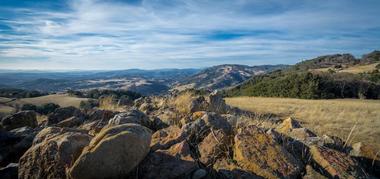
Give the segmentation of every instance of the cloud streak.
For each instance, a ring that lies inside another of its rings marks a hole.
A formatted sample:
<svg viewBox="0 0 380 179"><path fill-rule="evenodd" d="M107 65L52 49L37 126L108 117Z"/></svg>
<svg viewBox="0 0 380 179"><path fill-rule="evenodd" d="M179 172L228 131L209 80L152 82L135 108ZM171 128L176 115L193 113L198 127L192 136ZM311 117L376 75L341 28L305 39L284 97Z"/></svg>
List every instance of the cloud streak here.
<svg viewBox="0 0 380 179"><path fill-rule="evenodd" d="M294 63L301 59L309 58L324 54L350 52L358 55L380 48L380 37L379 2L374 0L356 1L350 0L318 1L307 0L302 2L290 0L282 1L236 0L238 1L164 0L123 1L109 0L105 1L95 0L73 0L60 4L60 8L46 7L41 9L31 5L23 5L11 4L0 8L0 30L0 68L35 69L115 69L138 68L178 68L201 67L225 63L239 63L253 65L261 64Z"/></svg>

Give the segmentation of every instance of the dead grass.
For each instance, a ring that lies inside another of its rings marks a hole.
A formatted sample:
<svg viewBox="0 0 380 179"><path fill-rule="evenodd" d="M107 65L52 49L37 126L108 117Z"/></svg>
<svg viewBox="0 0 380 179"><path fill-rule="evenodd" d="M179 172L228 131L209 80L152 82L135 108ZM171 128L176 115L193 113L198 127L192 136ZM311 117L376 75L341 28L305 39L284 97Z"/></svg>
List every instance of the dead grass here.
<svg viewBox="0 0 380 179"><path fill-rule="evenodd" d="M303 123L302 125L314 131L319 135L327 134L337 136L345 140L350 133L351 129L355 126L349 139L350 144L361 141L375 145L380 150L380 100L341 99L335 100L305 100L299 99L277 98L249 97L236 97L234 98L226 98L227 104L251 111L261 113L272 113L278 115L282 118L290 117L294 117Z"/></svg>
<svg viewBox="0 0 380 179"><path fill-rule="evenodd" d="M12 107L0 104L0 113L5 114L3 115L9 114L15 111L16 110Z"/></svg>
<svg viewBox="0 0 380 179"><path fill-rule="evenodd" d="M105 110L116 111L120 112L125 111L125 107L123 106L118 105L115 101L114 97L110 96L109 96L99 99L99 109Z"/></svg>
<svg viewBox="0 0 380 179"><path fill-rule="evenodd" d="M175 107L179 113L185 114L190 113L190 103L193 96L194 95L190 92L185 92L175 97L171 102L170 101L171 105L175 106Z"/></svg>
<svg viewBox="0 0 380 179"><path fill-rule="evenodd" d="M375 70L377 65L380 64L380 63L372 63L374 64L364 65L357 65L353 66L340 70L333 68L327 68L313 69L312 71L328 72L329 70L330 69L340 73L348 73L357 74L362 73L371 72Z"/></svg>
<svg viewBox="0 0 380 179"><path fill-rule="evenodd" d="M20 105L30 103L28 104L40 105L48 103L54 103L60 105L61 107L65 107L70 106L79 107L81 101L85 101L89 99L85 98L81 98L70 96L66 94L52 94L54 95L40 96L42 97L27 98L17 99L17 100L10 103L11 104L18 104Z"/></svg>

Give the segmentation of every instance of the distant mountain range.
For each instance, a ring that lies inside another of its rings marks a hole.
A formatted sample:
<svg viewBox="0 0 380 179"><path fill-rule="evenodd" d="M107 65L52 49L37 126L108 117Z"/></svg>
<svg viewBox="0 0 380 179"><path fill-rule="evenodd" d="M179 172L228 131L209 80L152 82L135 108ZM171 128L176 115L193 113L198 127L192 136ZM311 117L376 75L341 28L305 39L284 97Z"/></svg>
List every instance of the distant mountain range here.
<svg viewBox="0 0 380 179"><path fill-rule="evenodd" d="M288 65L268 65L256 66L236 65L227 64L215 66L205 69L194 75L184 79L177 84L175 88L181 90L189 88L202 89L211 89L209 90L221 89L234 86L241 83L255 75L268 73L275 70L282 69L288 67Z"/></svg>
<svg viewBox="0 0 380 179"><path fill-rule="evenodd" d="M0 71L0 87L8 87L42 91L49 92L54 92L63 91L69 89L78 90L95 89L125 89L135 91L145 95L160 94L168 91L173 87L177 88L180 87L191 86L198 89L210 88L211 89L220 89L238 84L250 78L254 75L265 73L276 69L280 69L286 67L286 65L275 65L253 66L253 67L242 65L220 65L204 69L170 69L148 70L135 69L111 71L89 71L57 72L29 71Z"/></svg>
<svg viewBox="0 0 380 179"><path fill-rule="evenodd" d="M272 65L252 66L229 64L220 65L202 69L170 69L148 70L135 69L108 71L83 71L61 72L28 71L6 70L0 70L0 88L17 88L31 90L38 90L44 92L58 92L70 89L75 90L104 89L123 89L138 92L144 95L153 95L165 93L171 90L200 89L210 90L221 89L231 89L229 94L236 95L251 95L256 94L261 95L268 92L268 89L273 87L273 93L280 92L276 87L277 84L289 85L296 78L301 78L298 80L305 80L307 76L306 73L312 73L312 78L323 78L325 82L333 84L341 78L349 82L348 78L360 79L364 82L359 85L371 85L366 82L376 83L380 82L380 73L373 73L374 70L380 68L380 51L374 51L365 55L360 59L356 59L353 55L347 54L338 54L321 56L313 59L303 61L293 65ZM300 76L294 76L301 72L305 74ZM327 80L326 74L330 74L331 77ZM353 73L350 75L341 75L346 73ZM289 96L296 96L300 94L292 94ZM293 86L287 86L287 88L293 88ZM285 87L280 87L286 91ZM296 89L294 93L298 93ZM343 94L340 96L348 96ZM284 95L279 93L279 96Z"/></svg>

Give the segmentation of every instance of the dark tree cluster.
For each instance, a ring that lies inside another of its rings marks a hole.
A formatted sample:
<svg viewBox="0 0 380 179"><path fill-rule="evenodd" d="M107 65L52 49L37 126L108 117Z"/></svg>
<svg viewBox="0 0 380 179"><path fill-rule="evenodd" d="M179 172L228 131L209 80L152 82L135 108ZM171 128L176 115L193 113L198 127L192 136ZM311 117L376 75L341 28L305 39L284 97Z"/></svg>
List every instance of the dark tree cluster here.
<svg viewBox="0 0 380 179"><path fill-rule="evenodd" d="M52 103L45 103L47 104L40 105L28 104L24 104L21 108L21 110L32 110L38 112L38 113L46 115L55 111L55 109L59 108L60 106L58 104Z"/></svg>
<svg viewBox="0 0 380 179"><path fill-rule="evenodd" d="M47 93L45 93L38 91L30 91L21 89L9 88L0 88L0 95L1 97L14 98L26 98L37 97L47 95Z"/></svg>
<svg viewBox="0 0 380 179"><path fill-rule="evenodd" d="M245 83L233 89L226 91L226 96L252 96L275 97L287 97L291 98L314 99L350 98L380 99L380 85L369 81L363 80L354 75L346 74L332 74L330 73L316 74L309 72L284 72L280 71L280 72L257 76Z"/></svg>

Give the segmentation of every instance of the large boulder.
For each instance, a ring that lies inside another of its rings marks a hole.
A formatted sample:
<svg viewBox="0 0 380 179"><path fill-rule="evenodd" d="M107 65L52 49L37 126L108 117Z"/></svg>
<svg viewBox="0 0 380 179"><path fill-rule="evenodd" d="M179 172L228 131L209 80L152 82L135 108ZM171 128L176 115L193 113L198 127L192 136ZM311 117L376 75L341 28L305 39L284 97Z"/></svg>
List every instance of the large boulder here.
<svg viewBox="0 0 380 179"><path fill-rule="evenodd" d="M35 136L33 141L33 145L38 145L36 144L41 143L47 140L49 140L63 134L68 133L87 133L85 132L87 131L78 129L70 128L52 127L47 127L38 132L39 133Z"/></svg>
<svg viewBox="0 0 380 179"><path fill-rule="evenodd" d="M80 125L84 122L84 118L82 117L73 116L71 117L59 122L56 126L61 127L76 127Z"/></svg>
<svg viewBox="0 0 380 179"><path fill-rule="evenodd" d="M165 150L169 148L173 145L178 143L186 139L185 137L186 137L181 131L181 129L176 126L169 126L169 127L156 131L152 136L151 144L150 144L152 152L160 149L162 150Z"/></svg>
<svg viewBox="0 0 380 179"><path fill-rule="evenodd" d="M203 96L199 96L197 97L193 97L190 102L189 105L189 111L192 113L198 111L204 111L208 110L208 104L206 100Z"/></svg>
<svg viewBox="0 0 380 179"><path fill-rule="evenodd" d="M198 148L200 156L199 160L207 166L212 166L217 159L224 156L228 155L229 149L230 140L228 135L222 130L219 130L215 131L211 130L211 131L198 146Z"/></svg>
<svg viewBox="0 0 380 179"><path fill-rule="evenodd" d="M261 176L268 178L294 178L299 176L302 168L302 164L296 159L283 147L274 140L271 136L261 129L254 125L250 125L240 129L235 137L234 154L234 158L243 169L254 173Z"/></svg>
<svg viewBox="0 0 380 179"><path fill-rule="evenodd" d="M205 121L206 125L215 130L222 130L227 134L231 134L232 130L232 128L229 122L224 118L220 115L214 112L210 112L210 113L205 114L201 119Z"/></svg>
<svg viewBox="0 0 380 179"><path fill-rule="evenodd" d="M37 127L38 123L36 117L36 113L33 111L22 111L17 113L6 117L2 119L1 123L4 129L6 130L10 130L26 126L34 128Z"/></svg>
<svg viewBox="0 0 380 179"><path fill-rule="evenodd" d="M143 160L150 150L151 132L148 128L137 124L130 123L106 128L102 129L91 141L88 147L85 148L82 153L69 170L69 174L71 178L75 179L98 178L122 178L124 177Z"/></svg>
<svg viewBox="0 0 380 179"><path fill-rule="evenodd" d="M332 178L366 178L367 174L366 175L360 167L358 162L354 160L346 154L326 147L313 145L315 146L310 146L310 151L313 161L317 164L324 170L326 171L328 175Z"/></svg>
<svg viewBox="0 0 380 179"><path fill-rule="evenodd" d="M68 106L70 107L65 107L56 109L54 112L49 115L47 121L47 125L51 125L56 124L64 120L73 116L79 117L83 117L84 115L80 110L72 106Z"/></svg>
<svg viewBox="0 0 380 179"><path fill-rule="evenodd" d="M29 149L25 153L19 160L19 165L18 178L66 178L66 167L70 166L80 154L83 148L89 144L91 137L85 133L77 132L66 132L61 134L45 136L45 137L37 142Z"/></svg>
<svg viewBox="0 0 380 179"><path fill-rule="evenodd" d="M220 114L224 114L228 111L229 107L229 106L226 105L225 100L224 100L222 95L216 92L211 94L210 94L207 101L209 105L208 107L208 111L210 111L215 112Z"/></svg>
<svg viewBox="0 0 380 179"><path fill-rule="evenodd" d="M135 109L132 109L122 113L117 114L111 119L109 120L108 125L112 126L124 124L128 123L132 123L139 124L148 128L151 128L151 122L148 117L144 113L140 111Z"/></svg>
<svg viewBox="0 0 380 179"><path fill-rule="evenodd" d="M38 131L29 127L22 127L20 128L14 129L8 132L2 131L4 132L0 132L0 166L3 166L11 162L15 162L17 163L20 157L32 146L33 140L37 132Z"/></svg>
<svg viewBox="0 0 380 179"><path fill-rule="evenodd" d="M156 179L185 178L183 177L188 176L198 167L195 161L191 156L191 152L189 144L185 141L176 144L172 146L166 150L158 150L149 154L139 166L139 175L141 178Z"/></svg>
<svg viewBox="0 0 380 179"><path fill-rule="evenodd" d="M96 121L98 120L105 121L107 122L117 114L118 113L113 111L107 110L94 110L90 112L89 112L88 116L88 120L91 121Z"/></svg>

